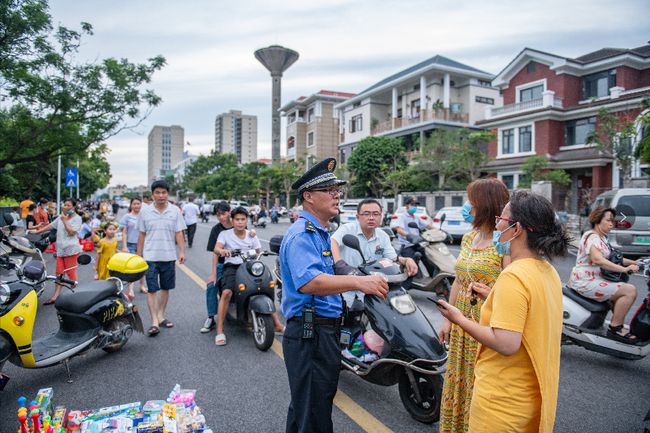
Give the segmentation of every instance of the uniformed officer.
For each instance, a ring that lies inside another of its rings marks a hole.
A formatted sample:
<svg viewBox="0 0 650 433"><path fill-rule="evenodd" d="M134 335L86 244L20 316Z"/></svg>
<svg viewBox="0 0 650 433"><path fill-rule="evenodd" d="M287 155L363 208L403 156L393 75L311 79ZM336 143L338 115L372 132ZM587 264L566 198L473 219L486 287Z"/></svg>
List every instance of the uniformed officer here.
<svg viewBox="0 0 650 433"><path fill-rule="evenodd" d="M337 179L334 173L336 162L334 158L328 158L315 165L292 185L303 205L303 211L284 237L280 251L283 286L282 313L288 321L283 339L283 351L291 393L291 402L288 411L286 433L333 432L331 416L333 399L336 393L340 369L339 327L343 311L341 293L358 288L366 294L385 298L388 288L386 281L380 276L334 276L334 266L327 227L328 220L339 212L340 186L347 182Z"/></svg>

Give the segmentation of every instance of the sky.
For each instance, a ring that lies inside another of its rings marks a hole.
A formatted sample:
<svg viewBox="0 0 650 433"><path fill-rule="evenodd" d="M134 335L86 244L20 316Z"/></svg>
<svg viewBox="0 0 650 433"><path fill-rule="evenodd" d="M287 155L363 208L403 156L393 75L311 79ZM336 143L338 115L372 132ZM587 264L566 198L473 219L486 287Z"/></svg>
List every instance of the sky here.
<svg viewBox="0 0 650 433"><path fill-rule="evenodd" d="M134 63L162 54L168 62L163 70L156 73L149 86L164 100L140 125L107 139L112 176L110 185L123 184L134 186L147 183L147 135L154 125L180 125L185 129L186 150L193 154L206 154L214 148L214 122L217 115L235 109L258 117L258 158L271 158L271 81L269 73L253 56L255 49L277 44L299 52L300 59L285 72L282 83L282 105L303 95L307 96L322 89L357 93L386 77L438 54L496 75L524 48L528 47L566 57L576 57L604 47L632 48L644 45L650 40L650 0L549 0L541 1L507 0L491 2L470 0L441 1L437 0L326 0L242 1L204 0L173 0L103 1L51 0L50 9L54 23L78 29L80 21L92 24L95 35L85 37L78 56L79 61L97 61L106 57L127 58ZM283 122L281 143L285 143Z"/></svg>

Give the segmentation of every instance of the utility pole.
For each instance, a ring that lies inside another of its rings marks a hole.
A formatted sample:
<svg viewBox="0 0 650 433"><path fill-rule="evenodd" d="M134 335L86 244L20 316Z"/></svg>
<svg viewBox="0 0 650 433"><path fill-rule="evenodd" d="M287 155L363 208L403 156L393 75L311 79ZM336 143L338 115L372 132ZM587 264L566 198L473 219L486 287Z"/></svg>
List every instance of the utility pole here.
<svg viewBox="0 0 650 433"><path fill-rule="evenodd" d="M56 206L57 215L59 215L61 210L60 208L61 198L61 157L60 152L58 158L57 179L57 208Z"/></svg>
<svg viewBox="0 0 650 433"><path fill-rule="evenodd" d="M76 164L77 170L76 177L77 195L77 201L78 203L80 197L80 193L79 174L79 161L78 158Z"/></svg>

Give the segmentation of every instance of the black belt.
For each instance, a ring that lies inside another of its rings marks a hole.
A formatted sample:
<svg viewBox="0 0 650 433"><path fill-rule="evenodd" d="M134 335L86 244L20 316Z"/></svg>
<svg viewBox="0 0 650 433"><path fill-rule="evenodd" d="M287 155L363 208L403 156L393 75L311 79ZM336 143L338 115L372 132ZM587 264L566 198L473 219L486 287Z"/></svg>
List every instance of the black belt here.
<svg viewBox="0 0 650 433"><path fill-rule="evenodd" d="M314 324L324 326L338 326L342 324L342 317L332 318L320 316L314 316ZM302 318L298 316L295 316L288 320L291 321L295 320L298 321L302 320Z"/></svg>

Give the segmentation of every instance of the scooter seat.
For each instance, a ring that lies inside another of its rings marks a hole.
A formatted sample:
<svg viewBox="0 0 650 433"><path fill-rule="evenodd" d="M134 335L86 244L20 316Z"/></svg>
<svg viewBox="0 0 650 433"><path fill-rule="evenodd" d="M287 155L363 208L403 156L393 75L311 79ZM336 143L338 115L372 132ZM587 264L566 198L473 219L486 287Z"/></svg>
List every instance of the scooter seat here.
<svg viewBox="0 0 650 433"><path fill-rule="evenodd" d="M608 302L600 302L589 299L582 296L577 292L571 288L567 286L563 286L563 295L574 301L584 308L591 312L605 312L609 310L610 306Z"/></svg>
<svg viewBox="0 0 650 433"><path fill-rule="evenodd" d="M74 292L70 291L63 292L56 300L55 305L58 310L62 310L74 313L83 313L92 305L112 295L116 295L118 289L115 281L111 280L100 280L86 283L74 289Z"/></svg>

